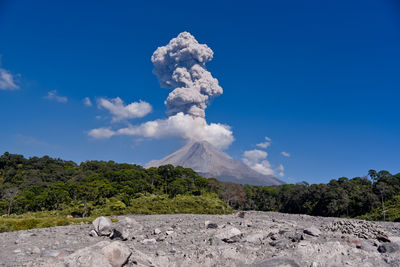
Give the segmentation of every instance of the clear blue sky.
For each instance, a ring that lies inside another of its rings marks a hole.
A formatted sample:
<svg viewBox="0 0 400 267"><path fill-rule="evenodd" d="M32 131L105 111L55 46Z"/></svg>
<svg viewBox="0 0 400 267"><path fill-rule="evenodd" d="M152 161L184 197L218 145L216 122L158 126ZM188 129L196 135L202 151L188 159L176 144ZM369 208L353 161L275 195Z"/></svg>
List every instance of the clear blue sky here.
<svg viewBox="0 0 400 267"><path fill-rule="evenodd" d="M97 108L95 99L120 97L126 104L142 100L151 104L154 110L144 118L131 120L133 124L166 117L164 103L169 91L160 87L152 69L150 58L156 48L163 45L183 31L191 32L200 43L206 43L214 52L214 59L206 66L223 88L225 93L213 100L206 113L208 122L219 122L231 125L235 140L226 152L240 160L244 151L253 149L267 136L272 139L272 145L267 149L269 162L275 167L282 163L285 169L284 182L304 181L319 183L343 176L351 177L366 175L369 169L384 169L394 173L400 172L400 5L397 0L281 1L23 1L0 0L0 41L1 67L12 75L18 90L0 90L0 152L20 153L27 156L44 155L77 161L96 159L143 164L153 159L158 159L179 148L183 142L175 138L153 140L123 136L102 140L91 139L86 133L91 129L110 125L106 111ZM68 101L45 98L53 90ZM88 108L81 101L88 96L94 105ZM282 151L290 153L290 157L281 156Z"/></svg>

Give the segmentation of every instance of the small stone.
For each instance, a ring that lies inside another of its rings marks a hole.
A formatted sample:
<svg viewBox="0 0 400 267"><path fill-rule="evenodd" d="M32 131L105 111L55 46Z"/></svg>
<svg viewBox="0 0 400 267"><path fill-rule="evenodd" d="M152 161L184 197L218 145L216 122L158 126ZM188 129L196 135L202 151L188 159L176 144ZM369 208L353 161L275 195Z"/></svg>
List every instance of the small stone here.
<svg viewBox="0 0 400 267"><path fill-rule="evenodd" d="M157 251L156 254L156 256L164 256L167 254L163 251Z"/></svg>
<svg viewBox="0 0 400 267"><path fill-rule="evenodd" d="M153 239L144 239L142 242L142 243L147 245L148 244L156 244L157 243L156 239L152 238Z"/></svg>
<svg viewBox="0 0 400 267"><path fill-rule="evenodd" d="M378 251L381 253L391 253L396 252L400 250L400 247L398 243L384 243L378 247Z"/></svg>
<svg viewBox="0 0 400 267"><path fill-rule="evenodd" d="M32 253L36 254L40 254L41 252L41 250L36 246L35 245L32 249Z"/></svg>
<svg viewBox="0 0 400 267"><path fill-rule="evenodd" d="M156 241L162 242L163 241L166 239L165 235L161 235L157 237Z"/></svg>
<svg viewBox="0 0 400 267"><path fill-rule="evenodd" d="M300 265L293 260L289 258L283 257L279 257L281 258L275 258L269 259L259 263L252 265L255 267L263 267L267 266L274 267L300 267Z"/></svg>
<svg viewBox="0 0 400 267"><path fill-rule="evenodd" d="M161 232L162 231L158 228L154 229L154 232L152 232L156 235L160 234Z"/></svg>
<svg viewBox="0 0 400 267"><path fill-rule="evenodd" d="M120 231L119 231L115 229L113 229L109 237L111 237L109 238L113 240L114 239L124 240L123 241L127 240Z"/></svg>
<svg viewBox="0 0 400 267"><path fill-rule="evenodd" d="M91 230L89 234L89 236L96 237L98 236L97 232L95 230Z"/></svg>
<svg viewBox="0 0 400 267"><path fill-rule="evenodd" d="M239 229L232 227L227 227L219 232L215 237L218 238L227 243L231 243L239 241L240 237L241 237L242 233Z"/></svg>
<svg viewBox="0 0 400 267"><path fill-rule="evenodd" d="M271 233L268 235L271 239L272 240L274 241L278 239L278 235L275 233Z"/></svg>
<svg viewBox="0 0 400 267"><path fill-rule="evenodd" d="M40 256L43 257L53 257L60 258L68 255L69 253L63 250L53 249L49 249L51 250L46 250L42 252Z"/></svg>
<svg viewBox="0 0 400 267"><path fill-rule="evenodd" d="M321 233L322 232L318 229L314 227L310 227L305 229L304 228L304 233L312 236L318 237Z"/></svg>
<svg viewBox="0 0 400 267"><path fill-rule="evenodd" d="M264 237L265 236L261 233L257 233L249 235L243 239L245 240L243 241L250 243L261 243Z"/></svg>
<svg viewBox="0 0 400 267"><path fill-rule="evenodd" d="M381 235L377 235L376 238L378 241L383 242L391 242L391 241L388 237L388 236L384 234L379 234Z"/></svg>
<svg viewBox="0 0 400 267"><path fill-rule="evenodd" d="M21 249L16 249L12 252L17 253L21 253L22 252Z"/></svg>
<svg viewBox="0 0 400 267"><path fill-rule="evenodd" d="M167 236L168 235L171 235L175 232L173 231L166 231Z"/></svg>
<svg viewBox="0 0 400 267"><path fill-rule="evenodd" d="M249 220L245 220L244 223L245 226L250 227L252 226L252 222Z"/></svg>
<svg viewBox="0 0 400 267"><path fill-rule="evenodd" d="M205 221L206 230L207 229L217 229L218 227L219 226L215 223L209 221Z"/></svg>

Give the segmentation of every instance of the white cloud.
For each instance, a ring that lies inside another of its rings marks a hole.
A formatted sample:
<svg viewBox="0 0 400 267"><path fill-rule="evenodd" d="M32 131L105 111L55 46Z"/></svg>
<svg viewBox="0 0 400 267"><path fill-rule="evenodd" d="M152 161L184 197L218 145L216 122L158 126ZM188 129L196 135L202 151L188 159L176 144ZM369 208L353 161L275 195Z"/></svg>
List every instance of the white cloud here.
<svg viewBox="0 0 400 267"><path fill-rule="evenodd" d="M242 161L251 168L256 171L265 175L277 175L283 178L284 174L284 167L281 163L278 167L274 168L267 159L268 153L265 151L257 149L249 150L243 152ZM271 145L271 138L265 136L265 142L257 144L258 147L267 148Z"/></svg>
<svg viewBox="0 0 400 267"><path fill-rule="evenodd" d="M19 89L19 86L15 83L13 75L8 71L4 69L0 68L0 89L3 90L14 90Z"/></svg>
<svg viewBox="0 0 400 267"><path fill-rule="evenodd" d="M205 140L220 149L227 148L234 140L230 127L226 125L215 123L207 124L204 118L198 117L193 117L189 115L181 113L175 115L163 120L162 119L153 121L149 121L139 125L133 125L113 131L108 128L101 128L92 130L88 133L93 137L98 138L108 138L114 135L140 136L150 138L179 137L186 140Z"/></svg>
<svg viewBox="0 0 400 267"><path fill-rule="evenodd" d="M265 159L268 155L268 153L264 151L255 149L253 150L245 151L243 154L243 156L247 159L251 160L252 161L258 161L262 159Z"/></svg>
<svg viewBox="0 0 400 267"><path fill-rule="evenodd" d="M114 132L114 131L109 128L96 128L98 129L93 129L88 132L88 135L92 137L98 139L102 139L109 138L117 133Z"/></svg>
<svg viewBox="0 0 400 267"><path fill-rule="evenodd" d="M255 149L253 150L245 151L243 154L243 159L242 159L244 163L254 170L265 175L274 175L275 173L271 166L271 165L267 159L268 153L264 151Z"/></svg>
<svg viewBox="0 0 400 267"><path fill-rule="evenodd" d="M68 102L68 98L64 96L61 96L57 95L57 91L55 90L53 90L48 92L47 96L44 97L45 99L52 100L62 103L64 103Z"/></svg>
<svg viewBox="0 0 400 267"><path fill-rule="evenodd" d="M84 105L90 107L92 106L92 103L89 97L85 97L82 101L83 101Z"/></svg>
<svg viewBox="0 0 400 267"><path fill-rule="evenodd" d="M277 174L281 177L285 176L284 175L284 166L281 164L280 164L277 169L278 169L279 173Z"/></svg>
<svg viewBox="0 0 400 267"><path fill-rule="evenodd" d="M104 108L108 110L113 116L112 121L115 122L127 119L139 118L143 117L152 111L152 108L150 104L144 101L134 102L128 105L124 105L124 103L122 99L118 97L109 100L102 98L99 99L98 104L100 108Z"/></svg>
<svg viewBox="0 0 400 267"><path fill-rule="evenodd" d="M281 154L282 155L286 157L290 157L292 155L290 153L282 151Z"/></svg>
<svg viewBox="0 0 400 267"><path fill-rule="evenodd" d="M261 148L265 148L264 149L268 148L271 144L272 139L268 137L265 137L265 142L260 143L255 146L257 146Z"/></svg>

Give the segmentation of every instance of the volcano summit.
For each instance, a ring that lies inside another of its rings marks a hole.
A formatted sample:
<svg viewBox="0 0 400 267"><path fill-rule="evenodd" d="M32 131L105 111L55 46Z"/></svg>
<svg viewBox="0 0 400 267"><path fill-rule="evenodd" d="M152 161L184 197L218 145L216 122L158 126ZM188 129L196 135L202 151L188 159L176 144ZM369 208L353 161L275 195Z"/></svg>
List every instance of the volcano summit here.
<svg viewBox="0 0 400 267"><path fill-rule="evenodd" d="M263 185L279 185L284 183L272 175L264 175L255 171L243 163L230 157L225 153L217 149L206 141L192 141L177 151L167 156L160 160L155 160L148 163L145 167L157 167L163 165L171 164L175 166L181 166L187 168L191 168L204 177L213 177L226 182L233 182L242 184Z"/></svg>

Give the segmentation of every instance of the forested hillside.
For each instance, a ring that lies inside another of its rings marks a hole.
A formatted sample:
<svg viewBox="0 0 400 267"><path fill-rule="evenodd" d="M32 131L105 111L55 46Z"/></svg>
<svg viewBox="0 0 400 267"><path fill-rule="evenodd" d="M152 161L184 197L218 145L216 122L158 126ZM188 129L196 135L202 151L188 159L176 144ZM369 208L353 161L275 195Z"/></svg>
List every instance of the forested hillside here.
<svg viewBox="0 0 400 267"><path fill-rule="evenodd" d="M211 178L212 182L198 175L190 169L169 165L146 169L140 166L131 164L119 164L112 161L105 162L101 161L92 161L84 162L79 165L71 161L65 161L48 157L34 157L27 159L20 155L6 153L0 157L0 213L4 214L17 213L17 214L36 211L70 209L73 216L89 216L91 211L99 207L108 207L111 212L117 213L124 209L133 205L140 199L152 197L153 202L155 196L172 199L179 195L200 196L217 199L219 184ZM217 210L222 208L223 202L216 203L216 210L207 210L211 213L225 212ZM164 207L167 211L169 207Z"/></svg>
<svg viewBox="0 0 400 267"><path fill-rule="evenodd" d="M386 171L379 171L369 170L369 176L352 178L342 177L338 179L333 179L327 184L314 184L310 185L306 182L295 184L288 184L276 187L262 187L246 185L244 187L247 200L239 206L245 209L265 210L271 210L289 213L298 213L321 216L352 217L357 217L361 216L366 219L383 220L400 220L400 174L393 175Z"/></svg>
<svg viewBox="0 0 400 267"><path fill-rule="evenodd" d="M79 164L69 161L47 157L34 157L27 159L21 155L11 154L6 152L0 158L0 214L18 214L41 211L61 211L74 217L87 217L93 214L150 213L174 213L181 212L204 213L224 213L231 212L232 208L248 210L274 211L324 216L353 217L362 216L362 218L378 220L400 220L400 174L393 175L386 171L369 170L369 177L344 178L334 179L327 184L312 184L302 183L277 186L263 186L241 185L233 183L223 183L213 178L207 179L200 176L191 169L169 165L146 169L140 166L131 164L119 164L112 161L89 161Z"/></svg>

